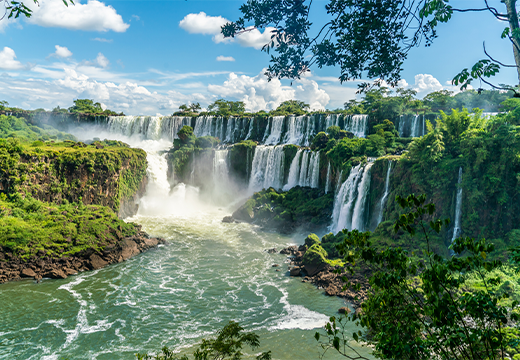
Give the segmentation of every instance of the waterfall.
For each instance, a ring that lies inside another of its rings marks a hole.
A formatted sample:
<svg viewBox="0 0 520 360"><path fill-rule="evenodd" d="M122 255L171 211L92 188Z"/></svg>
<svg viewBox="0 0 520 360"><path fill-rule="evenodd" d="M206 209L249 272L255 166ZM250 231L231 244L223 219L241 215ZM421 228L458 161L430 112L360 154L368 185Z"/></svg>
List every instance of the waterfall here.
<svg viewBox="0 0 520 360"><path fill-rule="evenodd" d="M313 188L318 188L319 178L319 159L320 155L318 151L314 152L313 151L310 161L308 173L308 180L306 181L308 185L306 186L309 186Z"/></svg>
<svg viewBox="0 0 520 360"><path fill-rule="evenodd" d="M284 192L298 185L299 184L300 166L300 159L302 154L302 150L300 149L299 149L296 154L292 161L290 166L288 179L287 183L283 188Z"/></svg>
<svg viewBox="0 0 520 360"><path fill-rule="evenodd" d="M226 131L226 135L225 140L227 143L233 143L234 141L234 136L235 122L235 118L232 116L231 115L228 119Z"/></svg>
<svg viewBox="0 0 520 360"><path fill-rule="evenodd" d="M170 117L146 116L110 116L107 120L107 130L112 133L122 134L129 137L134 136L139 136L145 139L154 140L166 139L171 141L177 137L177 132L185 125L190 125L191 118L187 117L180 117L176 116Z"/></svg>
<svg viewBox="0 0 520 360"><path fill-rule="evenodd" d="M417 132L417 128L419 115L414 115L414 117L412 121L410 132L410 137L418 137Z"/></svg>
<svg viewBox="0 0 520 360"><path fill-rule="evenodd" d="M281 142L281 138L284 119L284 116L274 116L271 120L271 130L269 135L265 141L265 145L275 145Z"/></svg>
<svg viewBox="0 0 520 360"><path fill-rule="evenodd" d="M455 215L455 220L452 239L452 242L461 235L461 228L460 224L461 220L462 190L462 185L461 187L462 179L462 166L461 168L460 166L459 171L457 186L456 204Z"/></svg>
<svg viewBox="0 0 520 360"><path fill-rule="evenodd" d="M343 171L344 170L341 170L337 179L336 185L335 194L338 194L339 191L341 186L341 182Z"/></svg>
<svg viewBox="0 0 520 360"><path fill-rule="evenodd" d="M248 123L249 127L248 125L248 132L244 140L247 140L251 138L251 136L253 128L253 120L254 122L253 118L251 118Z"/></svg>
<svg viewBox="0 0 520 360"><path fill-rule="evenodd" d="M228 156L229 150L217 150L214 152L213 165L213 181L216 188L220 188L225 186L229 184L229 175L228 160Z"/></svg>
<svg viewBox="0 0 520 360"><path fill-rule="evenodd" d="M330 161L328 162L327 173L326 179L325 194L326 194L330 191L331 187L331 172Z"/></svg>
<svg viewBox="0 0 520 360"><path fill-rule="evenodd" d="M404 115L400 115L398 125L398 132L400 137L404 137Z"/></svg>
<svg viewBox="0 0 520 360"><path fill-rule="evenodd" d="M272 187L276 189L281 189L282 187L284 174L283 167L284 154L283 150L283 146L266 146L260 145L256 147L252 165L251 175L249 185L249 191L252 192L258 191L264 188Z"/></svg>
<svg viewBox="0 0 520 360"><path fill-rule="evenodd" d="M309 160L309 151L305 151L303 154L301 163L299 180L298 184L301 186L309 186L306 184L308 168Z"/></svg>
<svg viewBox="0 0 520 360"><path fill-rule="evenodd" d="M380 202L380 207L378 216L377 221L377 225L382 222L384 210L389 193L389 183L392 166L393 162L389 160L388 162L388 166L385 183L385 190Z"/></svg>
<svg viewBox="0 0 520 360"><path fill-rule="evenodd" d="M341 115L335 114L330 114L328 115L327 115L325 123L326 123L326 125L324 131L326 131L329 127L334 126L339 126L339 116Z"/></svg>
<svg viewBox="0 0 520 360"><path fill-rule="evenodd" d="M366 137L366 131L368 123L368 115L350 115L345 118L345 130L353 133L357 137Z"/></svg>
<svg viewBox="0 0 520 360"><path fill-rule="evenodd" d="M214 117L215 116L200 116L196 118L195 126L193 130L196 137L207 136L213 135L212 134L212 121Z"/></svg>
<svg viewBox="0 0 520 360"><path fill-rule="evenodd" d="M335 198L332 219L331 229L335 234L343 229L351 230L354 229L365 231L365 212L367 195L370 188L370 169L374 163L368 163L362 169L361 164L351 169L349 176L342 185Z"/></svg>
<svg viewBox="0 0 520 360"><path fill-rule="evenodd" d="M425 122L426 122L424 113L422 117L423 118L422 123L423 127L422 125L422 136L426 135L426 127Z"/></svg>

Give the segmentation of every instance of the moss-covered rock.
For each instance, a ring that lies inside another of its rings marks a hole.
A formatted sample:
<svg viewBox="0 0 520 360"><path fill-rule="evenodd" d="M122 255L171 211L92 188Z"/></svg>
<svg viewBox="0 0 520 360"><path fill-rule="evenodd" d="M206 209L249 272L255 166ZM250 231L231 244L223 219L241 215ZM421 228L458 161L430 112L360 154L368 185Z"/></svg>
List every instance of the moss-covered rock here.
<svg viewBox="0 0 520 360"><path fill-rule="evenodd" d="M327 256L328 256L327 252L323 249L319 243L316 243L310 247L305 253L303 257L302 262L305 268L305 270L309 276L313 276L317 273L325 269L328 265L327 260Z"/></svg>
<svg viewBox="0 0 520 360"><path fill-rule="evenodd" d="M321 243L319 238L316 234L312 233L306 237L306 238L304 242L305 245L310 248L311 247L315 244L319 244Z"/></svg>

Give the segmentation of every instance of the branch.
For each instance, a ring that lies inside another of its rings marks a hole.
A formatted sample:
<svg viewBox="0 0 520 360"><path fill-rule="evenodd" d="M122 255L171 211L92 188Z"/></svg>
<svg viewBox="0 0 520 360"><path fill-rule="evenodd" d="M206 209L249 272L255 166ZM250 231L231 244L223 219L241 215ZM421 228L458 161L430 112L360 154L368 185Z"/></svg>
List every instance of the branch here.
<svg viewBox="0 0 520 360"><path fill-rule="evenodd" d="M494 62L499 64L500 65L504 67L517 68L517 66L515 65L510 65L504 64L501 62L497 60L490 56L486 50L485 43L484 41L483 44L484 52L488 57L488 58Z"/></svg>

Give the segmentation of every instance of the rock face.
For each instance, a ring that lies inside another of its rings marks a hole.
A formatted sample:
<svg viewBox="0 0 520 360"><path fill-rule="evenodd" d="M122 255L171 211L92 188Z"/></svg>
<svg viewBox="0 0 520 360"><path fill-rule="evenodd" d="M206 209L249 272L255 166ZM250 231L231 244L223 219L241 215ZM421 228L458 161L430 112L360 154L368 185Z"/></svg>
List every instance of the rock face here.
<svg viewBox="0 0 520 360"><path fill-rule="evenodd" d="M92 250L87 250L69 257L64 257L60 259L53 259L43 254L41 258L36 258L25 263L21 259L13 258L11 254L0 251L0 283L25 278L32 278L39 280L44 277L56 279L64 279L71 275L75 274L82 271L100 269L110 264L121 262L160 244L166 244L165 240L158 238L150 238L146 233L142 232L136 235L122 239L118 244L112 245L106 248L101 252L95 252Z"/></svg>
<svg viewBox="0 0 520 360"><path fill-rule="evenodd" d="M233 216L225 216L222 220L223 223L234 223L235 220L234 220Z"/></svg>

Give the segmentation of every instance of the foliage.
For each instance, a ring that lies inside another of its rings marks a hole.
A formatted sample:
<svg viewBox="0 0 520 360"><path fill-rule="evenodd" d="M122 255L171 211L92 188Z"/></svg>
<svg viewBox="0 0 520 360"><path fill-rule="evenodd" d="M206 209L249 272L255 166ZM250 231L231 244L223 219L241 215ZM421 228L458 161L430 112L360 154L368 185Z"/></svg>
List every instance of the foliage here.
<svg viewBox="0 0 520 360"><path fill-rule="evenodd" d="M5 253L11 253L13 257L19 257L25 260L37 258L41 253L53 258L57 258L74 254L87 249L101 251L108 245L117 243L123 237L130 236L136 234L139 228L137 225L119 220L112 210L103 206L84 205L80 202L72 203L65 201L60 205L40 201L30 197L23 198L19 193L15 193L8 197L4 194L0 194L0 249Z"/></svg>
<svg viewBox="0 0 520 360"><path fill-rule="evenodd" d="M252 332L243 332L244 328L240 326L237 322L230 321L224 328L218 331L216 339L202 339L202 342L193 354L195 360L222 360L226 359L239 360L243 358L242 348L246 345L254 349L258 348L260 344L259 336ZM137 360L188 360L188 356L176 357L172 351L166 347L162 349L162 354L158 354L154 357L147 354L136 354ZM271 360L271 351L255 356L257 360Z"/></svg>
<svg viewBox="0 0 520 360"><path fill-rule="evenodd" d="M245 111L245 103L241 101L231 101L222 99L218 99L212 104L208 105L208 111L217 115L226 116L243 114Z"/></svg>
<svg viewBox="0 0 520 360"><path fill-rule="evenodd" d="M505 14L488 5L486 1L482 8L455 8L446 0L422 0L411 3L407 0L383 0L377 1L349 0L331 0L324 6L330 19L324 25L314 28L309 19L312 1L285 2L277 0L251 0L239 7L243 16L236 21L222 26L222 34L226 37L235 37L248 32L252 28L273 28L270 42L264 45L263 50L269 52L274 49L275 54L271 56L271 63L266 72L268 79L277 78L299 78L310 70L311 66L339 66L341 71L339 78L340 82L365 78L376 79L374 85L380 85L385 80L391 87L396 87L401 79L402 66L411 49L423 43L428 47L437 36L437 26L441 23L447 23L455 12L488 11L498 20L506 22L507 26L501 36L509 39L515 53L516 68L520 66L520 29L514 0L505 0ZM487 54L488 59L478 61L471 70L465 69L454 78L453 82L465 88L475 79L479 79L490 84L484 79L496 74L502 65ZM361 83L359 88L366 91L371 87L368 83Z"/></svg>
<svg viewBox="0 0 520 360"><path fill-rule="evenodd" d="M122 115L108 109L104 110L99 102L94 103L94 101L89 99L77 99L73 101L74 105L68 109L69 113L74 114L102 115L110 116L111 115Z"/></svg>
<svg viewBox="0 0 520 360"><path fill-rule="evenodd" d="M140 189L141 183L146 175L146 155L143 150L131 148L127 145L117 141L111 141L95 142L89 145L81 142L70 141L60 142L49 142L35 141L31 143L22 142L16 138L0 139L0 176L1 192L11 196L15 193L28 194L38 199L47 201L60 203L64 200L71 202L87 201L111 207L114 211L118 211L122 199L131 197ZM104 191L100 192L97 187L103 187Z"/></svg>
<svg viewBox="0 0 520 360"><path fill-rule="evenodd" d="M516 348L518 337L506 335L518 330L519 312L510 310L518 305L518 301L513 300L508 307L501 302L510 296L511 291L499 277L494 277L492 273L502 266L502 262L489 260L488 255L495 247L484 239L456 238L451 247L456 256L446 259L433 252L428 245L430 234L440 232L442 227L448 225L449 220L434 220L435 205L431 203L426 204L426 195L404 197L396 197L396 201L406 212L395 222L394 231L404 230L412 237L421 231L428 248L423 254L411 254L399 247L389 247L376 251L371 240L371 234L344 230L345 237L338 249L347 263L357 266L361 263L371 269L372 273L369 282L372 289L367 300L362 305L363 312L349 317L365 329L364 339L374 346L374 353L378 358L429 359L433 357L441 359L503 359L509 356L505 349ZM325 328L327 339L323 344L325 349L334 348L342 354L349 341L333 316ZM473 288L469 291L464 288L467 283L477 279L482 284L481 288ZM353 339L359 342L362 332L352 334ZM348 271L354 272L355 267L346 267ZM320 333L316 333L316 340L320 339Z"/></svg>
<svg viewBox="0 0 520 360"><path fill-rule="evenodd" d="M12 116L0 115L0 138L16 138L27 141L34 141L39 140L43 141L52 140L76 140L73 135L61 132L49 126L45 126L44 128L35 126L31 124L24 118Z"/></svg>
<svg viewBox="0 0 520 360"><path fill-rule="evenodd" d="M288 100L281 103L275 110L270 113L272 116L291 115L305 115L309 108L309 104L304 103L303 101L293 100Z"/></svg>
<svg viewBox="0 0 520 360"><path fill-rule="evenodd" d="M320 244L320 240L318 236L316 234L312 233L308 235L305 240L304 243L309 248L315 244Z"/></svg>

